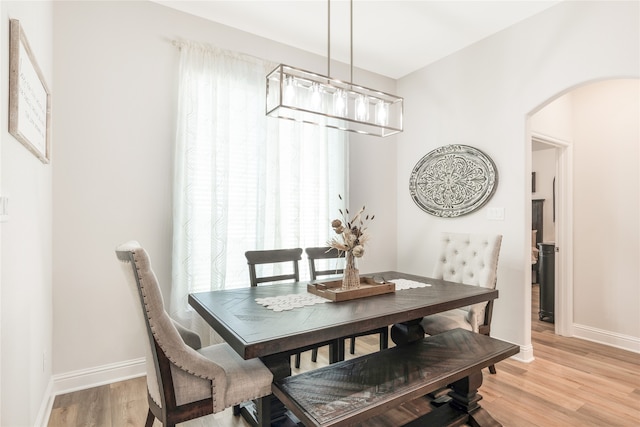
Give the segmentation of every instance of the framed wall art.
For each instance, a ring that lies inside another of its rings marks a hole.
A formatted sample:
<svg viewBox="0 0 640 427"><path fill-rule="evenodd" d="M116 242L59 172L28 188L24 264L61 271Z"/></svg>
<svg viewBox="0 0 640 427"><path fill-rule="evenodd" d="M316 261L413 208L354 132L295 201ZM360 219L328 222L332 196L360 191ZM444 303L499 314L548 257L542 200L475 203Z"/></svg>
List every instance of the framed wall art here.
<svg viewBox="0 0 640 427"><path fill-rule="evenodd" d="M18 20L11 19L10 24L9 77L9 132L44 163L49 163L50 159L51 96L44 78Z"/></svg>
<svg viewBox="0 0 640 427"><path fill-rule="evenodd" d="M424 156L416 165L411 173L409 187L410 194L415 203L424 211L435 216L445 218L453 218L473 212L483 206L492 196L495 192L498 180L498 173L495 165L489 157L478 149L464 145L449 145L435 149Z"/></svg>

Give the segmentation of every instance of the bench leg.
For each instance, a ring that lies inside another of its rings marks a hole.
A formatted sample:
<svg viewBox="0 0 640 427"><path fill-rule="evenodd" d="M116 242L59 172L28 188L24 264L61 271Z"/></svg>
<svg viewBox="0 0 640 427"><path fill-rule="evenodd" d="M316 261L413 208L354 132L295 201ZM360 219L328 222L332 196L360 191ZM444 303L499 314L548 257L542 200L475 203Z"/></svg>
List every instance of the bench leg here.
<svg viewBox="0 0 640 427"><path fill-rule="evenodd" d="M478 403L483 398L477 392L483 381L482 372L478 371L462 379L451 384L452 390L449 395L452 399L450 405L469 414L468 424L473 427L486 426L499 427L502 425L489 415Z"/></svg>

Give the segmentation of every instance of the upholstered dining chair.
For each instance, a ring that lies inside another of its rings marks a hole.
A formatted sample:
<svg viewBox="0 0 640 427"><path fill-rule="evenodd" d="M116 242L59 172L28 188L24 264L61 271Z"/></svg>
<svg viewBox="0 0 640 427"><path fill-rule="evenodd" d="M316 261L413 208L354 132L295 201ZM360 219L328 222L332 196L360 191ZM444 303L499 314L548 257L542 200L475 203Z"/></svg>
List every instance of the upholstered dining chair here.
<svg viewBox="0 0 640 427"><path fill-rule="evenodd" d="M309 264L309 269L312 280L317 280L317 277L333 275L338 275L343 273L343 268L329 268L326 266L319 268L319 260L344 258L344 253L334 248L328 247L311 247L305 249ZM380 334L380 350L388 348L388 340L389 334L388 327L384 327L353 335L344 338L350 339L350 353L355 355L355 341L357 337ZM317 348L312 350L312 361L317 361Z"/></svg>
<svg viewBox="0 0 640 427"><path fill-rule="evenodd" d="M496 285L498 260L502 239L502 235L452 233L446 232L441 234L438 257L432 277L455 282L495 289ZM435 335L456 328L462 328L489 336L493 309L493 299L491 301L424 317L421 321L421 325L427 335ZM494 365L489 368L492 374L496 373Z"/></svg>
<svg viewBox="0 0 640 427"><path fill-rule="evenodd" d="M152 269L149 255L135 240L116 247L116 254L122 265L135 299L140 303L142 318L148 338L145 342L148 397L149 410L145 426L151 427L156 418L166 427L221 411L229 407L237 408L240 403L268 396L271 392L272 374L259 359L244 360L226 343L202 347L199 336L171 319L165 310L159 284Z"/></svg>

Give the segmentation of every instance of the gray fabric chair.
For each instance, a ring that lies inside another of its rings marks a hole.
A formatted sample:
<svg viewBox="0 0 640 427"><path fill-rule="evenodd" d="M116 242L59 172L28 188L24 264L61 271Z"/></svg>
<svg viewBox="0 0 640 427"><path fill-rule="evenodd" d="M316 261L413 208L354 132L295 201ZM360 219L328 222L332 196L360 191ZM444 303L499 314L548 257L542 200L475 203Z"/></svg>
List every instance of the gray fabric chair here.
<svg viewBox="0 0 640 427"><path fill-rule="evenodd" d="M148 338L145 342L149 409L145 427L151 427L156 417L165 427L221 411L229 407L237 407L240 403L267 396L271 393L272 374L259 359L244 360L226 343L201 348L199 336L173 321L165 311L161 292L148 255L138 242L131 241L116 247L117 258L122 261L123 269L136 299L140 302L143 320Z"/></svg>
<svg viewBox="0 0 640 427"><path fill-rule="evenodd" d="M328 247L313 247L304 249L308 257L310 275L312 280L316 280L320 276L339 275L343 273L343 268L329 268L319 269L316 261L324 259L333 259L344 258L344 253L334 248ZM380 334L380 350L388 348L388 340L389 334L388 327L384 327L349 336L344 338L350 339L350 354L355 354L355 341L357 337ZM312 361L317 361L317 348L312 350Z"/></svg>
<svg viewBox="0 0 640 427"><path fill-rule="evenodd" d="M442 233L440 243L439 255L432 277L455 282L495 289L496 285L498 260L502 239L501 235L449 233ZM427 335L435 335L456 328L461 328L489 336L493 307L493 301L486 302L429 316L422 319L421 325ZM495 375L495 366L490 366L490 372Z"/></svg>

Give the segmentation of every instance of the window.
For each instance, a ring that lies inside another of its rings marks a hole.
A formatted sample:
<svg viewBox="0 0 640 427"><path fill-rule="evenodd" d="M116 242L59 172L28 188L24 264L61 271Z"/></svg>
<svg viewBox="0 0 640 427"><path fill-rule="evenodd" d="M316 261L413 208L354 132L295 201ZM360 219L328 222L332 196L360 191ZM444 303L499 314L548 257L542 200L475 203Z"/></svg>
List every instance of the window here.
<svg viewBox="0 0 640 427"><path fill-rule="evenodd" d="M346 195L347 139L343 132L321 127L265 117L265 76L275 65L255 58L224 51L193 43L183 43L181 47L180 59L177 130L175 154L173 276L171 310L180 317L188 311L187 298L189 292L249 286L249 275L244 252L248 250L316 246L325 244L330 236L330 221L338 214L339 194ZM300 266L303 278L307 270L304 261Z"/></svg>

